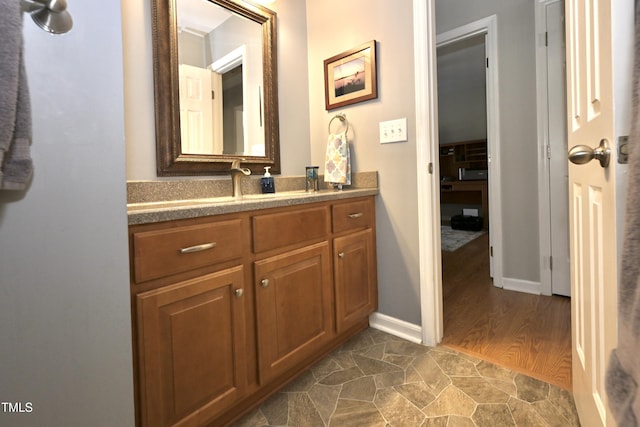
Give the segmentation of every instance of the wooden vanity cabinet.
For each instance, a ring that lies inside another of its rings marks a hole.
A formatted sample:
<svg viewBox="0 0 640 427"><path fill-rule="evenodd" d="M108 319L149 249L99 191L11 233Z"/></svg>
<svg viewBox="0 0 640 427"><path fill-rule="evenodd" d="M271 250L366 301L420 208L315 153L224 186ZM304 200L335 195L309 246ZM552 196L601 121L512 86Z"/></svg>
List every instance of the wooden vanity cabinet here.
<svg viewBox="0 0 640 427"><path fill-rule="evenodd" d="M247 311L246 280L246 269L242 262L248 242L248 220L235 217L224 217L217 221L180 221L130 227L130 247L132 270L132 305L137 408L137 423L143 426L183 426L206 425L246 396L248 384Z"/></svg>
<svg viewBox="0 0 640 427"><path fill-rule="evenodd" d="M377 309L377 270L375 240L375 212L373 198L366 200L336 204L332 206L333 231L338 234L333 241L333 257L335 290L336 324L337 332L340 333L359 323L363 319Z"/></svg>
<svg viewBox="0 0 640 427"><path fill-rule="evenodd" d="M256 324L260 383L264 384L284 373L315 354L334 338L333 306L333 293L331 275L330 249L328 241L329 223L329 211L327 206L258 215L253 218L253 235L257 258L262 258L264 251L270 250L265 258L257 260L254 265L256 288Z"/></svg>
<svg viewBox="0 0 640 427"><path fill-rule="evenodd" d="M137 424L143 426L227 426L319 359L368 325L368 316L377 308L374 196L323 202L247 212L130 226L132 318L134 341L134 364Z"/></svg>
<svg viewBox="0 0 640 427"><path fill-rule="evenodd" d="M247 385L246 366L244 303L240 300L243 289L243 268L239 266L136 295L138 318L138 335L141 365L141 386L140 393L144 409L141 415L143 426L158 426L205 425L243 396Z"/></svg>

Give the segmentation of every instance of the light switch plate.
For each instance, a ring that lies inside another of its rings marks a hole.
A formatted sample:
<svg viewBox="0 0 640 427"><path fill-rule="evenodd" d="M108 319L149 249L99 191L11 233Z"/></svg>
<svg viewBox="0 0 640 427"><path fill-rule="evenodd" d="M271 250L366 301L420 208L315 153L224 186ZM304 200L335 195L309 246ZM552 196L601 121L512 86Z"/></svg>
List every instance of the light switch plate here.
<svg viewBox="0 0 640 427"><path fill-rule="evenodd" d="M381 122L379 124L380 140L380 144L389 143L407 141L407 118L402 118L393 120Z"/></svg>

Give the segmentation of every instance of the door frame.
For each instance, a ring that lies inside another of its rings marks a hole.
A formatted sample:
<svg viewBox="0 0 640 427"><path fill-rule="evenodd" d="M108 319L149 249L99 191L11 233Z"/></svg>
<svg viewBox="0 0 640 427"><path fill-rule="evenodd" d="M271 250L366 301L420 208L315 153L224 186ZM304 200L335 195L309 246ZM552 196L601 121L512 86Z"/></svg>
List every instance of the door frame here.
<svg viewBox="0 0 640 427"><path fill-rule="evenodd" d="M490 211L491 215L490 241L493 248L492 271L495 286L502 287L503 275L502 236L502 213L500 192L499 117L497 19L495 15L485 18L436 36L435 31L435 0L413 0L414 22L414 45L416 100L416 136L418 192L420 286L422 340L425 345L435 345L441 341L443 336L442 285L440 226L440 207L439 158L437 106L437 57L436 46L450 43L485 33L489 68L492 72L487 72L487 135L488 143Z"/></svg>
<svg viewBox="0 0 640 427"><path fill-rule="evenodd" d="M554 236L551 230L552 217L550 166L551 160L549 156L551 149L549 134L548 107L549 103L547 86L548 80L547 63L547 47L545 41L545 35L547 26L546 7L556 3L564 4L564 0L536 0L535 7L536 53L536 91L538 143L538 218L540 258L539 262L540 282L540 294L545 295L553 295L553 284L552 257L558 259L569 256L569 253L553 254L554 240L562 237ZM567 203L566 208L566 227L567 233L565 237L568 241L568 213L569 207ZM570 281L569 276L565 280Z"/></svg>
<svg viewBox="0 0 640 427"><path fill-rule="evenodd" d="M419 258L421 326L422 343L433 347L442 340L443 331L442 282L441 255L441 242L439 218L440 194L440 182L434 177L439 177L439 153L437 148L438 134L437 95L437 71L435 20L435 0L413 0L415 98L416 118L416 135L417 187Z"/></svg>
<svg viewBox="0 0 640 427"><path fill-rule="evenodd" d="M497 15L492 15L487 17L436 35L436 58L437 56L437 48L451 44L481 35L485 35L485 52L487 64L485 88L486 92L486 104L488 179L489 206L490 218L485 219L489 224L490 266L490 274L493 279L493 286L503 288L502 235L502 212L500 178L500 151L498 74L497 23ZM438 211L435 218L439 224L440 215ZM439 149L437 143L435 149Z"/></svg>

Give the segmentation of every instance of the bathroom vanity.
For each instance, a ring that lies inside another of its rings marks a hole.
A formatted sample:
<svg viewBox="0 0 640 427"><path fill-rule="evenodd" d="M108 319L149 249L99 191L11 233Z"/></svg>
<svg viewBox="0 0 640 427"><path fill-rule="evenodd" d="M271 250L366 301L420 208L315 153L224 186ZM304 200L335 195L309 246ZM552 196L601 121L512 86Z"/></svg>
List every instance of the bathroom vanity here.
<svg viewBox="0 0 640 427"><path fill-rule="evenodd" d="M248 411L345 341L368 326L368 317L377 307L377 290L374 199L377 189L353 190L338 192L296 193L232 200L215 200L129 206L132 314L137 417L138 426L194 425L226 425Z"/></svg>

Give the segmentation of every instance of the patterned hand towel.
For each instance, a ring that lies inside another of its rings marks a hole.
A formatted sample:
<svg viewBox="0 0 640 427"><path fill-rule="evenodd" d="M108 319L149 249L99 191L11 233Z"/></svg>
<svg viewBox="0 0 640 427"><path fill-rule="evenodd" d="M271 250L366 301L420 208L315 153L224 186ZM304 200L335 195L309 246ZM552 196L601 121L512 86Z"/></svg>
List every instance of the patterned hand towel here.
<svg viewBox="0 0 640 427"><path fill-rule="evenodd" d="M330 134L328 139L325 160L325 167L324 182L329 183L347 185L351 185L351 176L350 153L349 147L345 133Z"/></svg>
<svg viewBox="0 0 640 427"><path fill-rule="evenodd" d="M31 177L33 168L30 156L31 126L31 112L23 54L22 23L22 14L20 8L20 2L13 0L0 0L0 41L0 106L0 189L13 190L21 190L25 189Z"/></svg>

